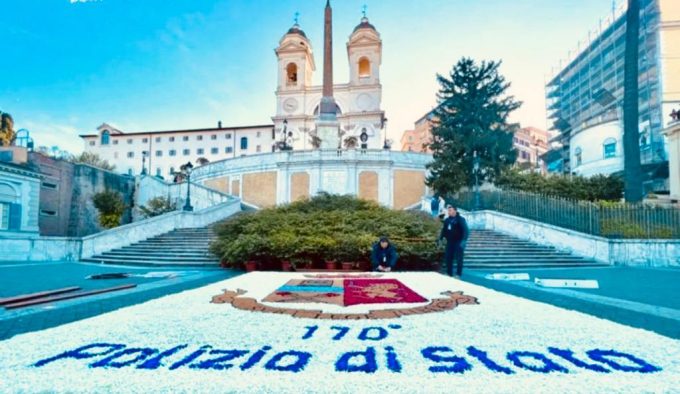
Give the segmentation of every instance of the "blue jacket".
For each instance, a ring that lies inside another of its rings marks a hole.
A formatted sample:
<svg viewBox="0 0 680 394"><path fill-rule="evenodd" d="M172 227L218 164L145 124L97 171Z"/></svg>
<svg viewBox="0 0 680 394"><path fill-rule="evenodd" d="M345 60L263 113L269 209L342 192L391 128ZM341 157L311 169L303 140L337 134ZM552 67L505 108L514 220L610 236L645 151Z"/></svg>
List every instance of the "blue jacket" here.
<svg viewBox="0 0 680 394"><path fill-rule="evenodd" d="M383 249L380 244L380 242L377 242L372 246L371 259L373 269L377 269L378 265L387 266L393 269L395 265L398 258L398 254L395 247L390 243L389 243L387 248Z"/></svg>

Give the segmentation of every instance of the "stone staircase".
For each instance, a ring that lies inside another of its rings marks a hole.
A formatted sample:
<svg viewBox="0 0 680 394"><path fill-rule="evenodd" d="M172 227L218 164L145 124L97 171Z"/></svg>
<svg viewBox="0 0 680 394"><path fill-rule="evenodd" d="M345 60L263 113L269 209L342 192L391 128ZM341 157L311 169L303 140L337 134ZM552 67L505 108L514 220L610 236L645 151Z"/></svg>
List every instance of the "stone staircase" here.
<svg viewBox="0 0 680 394"><path fill-rule="evenodd" d="M501 268L539 268L572 267L586 267L607 266L607 264L590 259L573 255L567 252L559 251L553 247L542 245L490 230L472 230L466 247L464 263L466 268L488 268L492 269Z"/></svg>
<svg viewBox="0 0 680 394"><path fill-rule="evenodd" d="M111 264L159 266L219 266L219 258L209 253L209 245L215 236L211 227L202 228L187 228L179 229L127 246L102 253L80 261L89 262Z"/></svg>

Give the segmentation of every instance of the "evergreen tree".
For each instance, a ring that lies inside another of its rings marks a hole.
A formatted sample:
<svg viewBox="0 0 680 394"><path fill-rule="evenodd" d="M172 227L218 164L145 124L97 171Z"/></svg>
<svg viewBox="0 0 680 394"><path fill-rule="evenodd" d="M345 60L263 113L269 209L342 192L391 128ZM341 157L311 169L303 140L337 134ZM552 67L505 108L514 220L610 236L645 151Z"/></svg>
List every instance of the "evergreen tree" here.
<svg viewBox="0 0 680 394"><path fill-rule="evenodd" d="M429 146L433 153L434 160L428 167L430 174L425 182L439 194L447 195L458 191L461 187L474 185L475 175L473 171L473 152L476 151L479 158L479 182L492 181L505 169L515 162L516 152L513 148L513 134L519 125L507 123L509 114L522 105L514 97L504 95L510 85L498 71L501 62L482 62L478 65L471 58L462 58L453 68L448 77L436 75L441 88L438 94L438 105L433 114L432 142Z"/></svg>

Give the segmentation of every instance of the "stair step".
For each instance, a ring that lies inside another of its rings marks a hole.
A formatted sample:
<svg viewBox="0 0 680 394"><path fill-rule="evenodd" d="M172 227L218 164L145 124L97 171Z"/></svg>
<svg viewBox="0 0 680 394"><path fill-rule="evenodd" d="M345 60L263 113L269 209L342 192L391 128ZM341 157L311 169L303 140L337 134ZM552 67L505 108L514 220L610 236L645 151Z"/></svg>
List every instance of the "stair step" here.
<svg viewBox="0 0 680 394"><path fill-rule="evenodd" d="M186 267L195 266L219 266L219 261L215 260L210 262L196 262L192 261L180 262L168 262L164 261L160 262L147 260L125 260L109 258L104 259L100 258L87 258L79 260L83 262L88 262L110 264L136 265L145 266L188 266Z"/></svg>
<svg viewBox="0 0 680 394"><path fill-rule="evenodd" d="M168 256L148 255L144 256L138 255L129 255L107 254L101 254L99 255L92 256L92 258L97 259L106 259L113 258L121 260L149 260L169 262L196 261L195 262L213 261L217 261L219 259L215 256L187 257L174 257Z"/></svg>

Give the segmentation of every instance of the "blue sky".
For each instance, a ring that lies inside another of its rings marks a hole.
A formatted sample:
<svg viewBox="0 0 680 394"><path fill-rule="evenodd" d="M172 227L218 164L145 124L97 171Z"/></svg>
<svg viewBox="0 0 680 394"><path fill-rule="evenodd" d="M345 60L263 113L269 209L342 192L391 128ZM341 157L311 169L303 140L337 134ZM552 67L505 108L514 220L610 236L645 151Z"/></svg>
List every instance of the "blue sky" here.
<svg viewBox="0 0 680 394"><path fill-rule="evenodd" d="M81 152L83 143L76 135L91 132L104 121L129 131L214 127L219 119L229 126L268 124L275 110L276 61L273 49L293 21L294 12L300 12L300 26L311 39L318 67L314 81L321 83L323 8L326 0L108 0L90 1L58 0L0 0L0 41L4 50L0 67L0 110L13 114L17 128L28 128L38 145L56 145L73 152ZM598 20L611 14L612 0L334 0L334 81L345 82L348 78L345 43L353 28L360 22L362 5L367 4L367 16L383 36L381 79L389 136L398 141L401 133L435 104L436 73L447 73L461 56L504 61L501 71L512 84L512 93L525 104L513 117L524 126L546 127L543 82L564 57L598 25Z"/></svg>

